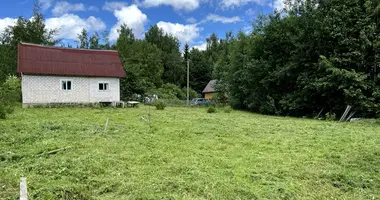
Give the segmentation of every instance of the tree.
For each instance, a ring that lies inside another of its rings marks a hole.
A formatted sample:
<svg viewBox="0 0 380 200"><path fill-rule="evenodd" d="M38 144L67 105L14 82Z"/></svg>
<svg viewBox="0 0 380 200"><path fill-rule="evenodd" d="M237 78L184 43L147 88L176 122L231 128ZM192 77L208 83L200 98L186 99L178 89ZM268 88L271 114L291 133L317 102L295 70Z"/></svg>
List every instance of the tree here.
<svg viewBox="0 0 380 200"><path fill-rule="evenodd" d="M178 39L171 35L167 34L161 29L156 25L150 28L145 34L145 40L150 43L156 45L162 52L162 58L164 66L164 74L162 78L165 83L172 83L178 85L185 85L186 68L183 64L183 59L179 47L180 45Z"/></svg>
<svg viewBox="0 0 380 200"><path fill-rule="evenodd" d="M78 38L79 48L84 49L88 49L89 47L89 43L88 34L86 29L82 29L81 33L79 35L78 33Z"/></svg>
<svg viewBox="0 0 380 200"><path fill-rule="evenodd" d="M134 94L144 94L152 89L157 87L161 87L162 83L162 77L164 70L163 63L161 58L162 53L160 49L155 45L150 43L145 40L137 40L134 36L132 30L125 25L121 25L119 32L119 37L116 42L116 47L119 53L120 58L127 75L126 79L121 81L121 89L122 87L121 95L123 99L128 99Z"/></svg>
<svg viewBox="0 0 380 200"><path fill-rule="evenodd" d="M190 51L188 43L186 43L184 47L184 56L183 56L185 61L187 61L189 58L189 51Z"/></svg>
<svg viewBox="0 0 380 200"><path fill-rule="evenodd" d="M110 50L111 48L110 42L109 39L109 33L108 31L104 31L103 33L102 31L102 39L103 43L101 45L100 43L100 48L104 50Z"/></svg>
<svg viewBox="0 0 380 200"><path fill-rule="evenodd" d="M194 89L196 91L201 94L203 90L208 83L212 78L212 64L209 63L208 60L206 53L197 49L193 48L189 53L190 61L190 70L189 68L190 74L190 87Z"/></svg>
<svg viewBox="0 0 380 200"><path fill-rule="evenodd" d="M96 32L90 37L89 42L89 48L92 49L100 49L100 45L99 43L100 39L98 33Z"/></svg>
<svg viewBox="0 0 380 200"><path fill-rule="evenodd" d="M21 42L31 43L45 45L54 45L59 43L59 40L55 39L55 36L58 30L48 30L44 23L44 18L43 14L39 11L40 5L36 2L33 9L33 17L28 19L23 18L19 17L15 24L15 25L7 27L2 35L1 34L0 40L2 44L0 46L0 82L4 82L8 75L16 75L17 63L17 56L18 44Z"/></svg>

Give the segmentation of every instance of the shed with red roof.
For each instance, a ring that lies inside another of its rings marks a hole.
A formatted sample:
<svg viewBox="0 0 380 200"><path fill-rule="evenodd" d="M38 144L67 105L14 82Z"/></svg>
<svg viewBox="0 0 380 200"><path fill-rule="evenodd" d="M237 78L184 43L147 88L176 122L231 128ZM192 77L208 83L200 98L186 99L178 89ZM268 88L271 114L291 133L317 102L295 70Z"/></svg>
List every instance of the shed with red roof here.
<svg viewBox="0 0 380 200"><path fill-rule="evenodd" d="M75 49L38 45L25 43L21 43L18 48L18 72L22 78L22 98L24 104L70 103L120 102L120 79L126 76L117 51L80 49Z"/></svg>

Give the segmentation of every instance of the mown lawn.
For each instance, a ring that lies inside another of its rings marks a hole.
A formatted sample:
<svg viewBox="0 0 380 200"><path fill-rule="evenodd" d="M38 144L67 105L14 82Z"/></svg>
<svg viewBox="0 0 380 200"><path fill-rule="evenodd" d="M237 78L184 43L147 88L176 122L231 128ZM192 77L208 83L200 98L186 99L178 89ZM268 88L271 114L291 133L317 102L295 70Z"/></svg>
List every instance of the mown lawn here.
<svg viewBox="0 0 380 200"><path fill-rule="evenodd" d="M380 199L380 124L376 120L351 123L342 123L313 120L265 116L236 111L227 114L221 110L215 114L206 114L206 108L167 108L163 111L151 110L151 125L141 119L142 115L146 118L148 107L121 109L101 109L89 108L19 109L6 120L0 120L0 199L17 199L19 191L19 178L24 175L28 179L29 199L202 199ZM72 148L53 154L37 155L48 151L67 147ZM108 130L104 133L104 123L109 118Z"/></svg>

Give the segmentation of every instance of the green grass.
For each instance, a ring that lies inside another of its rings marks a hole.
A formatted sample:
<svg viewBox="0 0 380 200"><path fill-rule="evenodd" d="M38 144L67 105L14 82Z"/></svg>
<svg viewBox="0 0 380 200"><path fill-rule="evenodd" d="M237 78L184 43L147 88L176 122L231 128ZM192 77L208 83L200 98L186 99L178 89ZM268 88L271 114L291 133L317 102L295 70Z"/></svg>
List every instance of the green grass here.
<svg viewBox="0 0 380 200"><path fill-rule="evenodd" d="M0 199L17 199L19 190L19 177L27 176L29 199L235 199L380 199L380 124L376 120L351 123L342 123L313 120L265 116L236 111L229 113L221 111L209 115L206 108L179 108L168 107L164 110L151 109L151 125L140 118L147 115L148 107L120 109L71 108L33 109L19 109L5 120L0 120ZM36 155L52 150L71 146L71 148L54 154ZM104 123L109 118L108 130L104 133Z"/></svg>

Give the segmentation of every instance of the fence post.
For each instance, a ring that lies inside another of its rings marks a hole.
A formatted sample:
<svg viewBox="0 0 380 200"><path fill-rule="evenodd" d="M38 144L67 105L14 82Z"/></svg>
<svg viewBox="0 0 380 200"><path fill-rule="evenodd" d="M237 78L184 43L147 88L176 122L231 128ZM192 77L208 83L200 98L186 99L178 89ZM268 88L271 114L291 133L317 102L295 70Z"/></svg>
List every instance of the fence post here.
<svg viewBox="0 0 380 200"><path fill-rule="evenodd" d="M28 200L27 188L27 184L26 179L25 177L21 177L20 180L20 200Z"/></svg>

